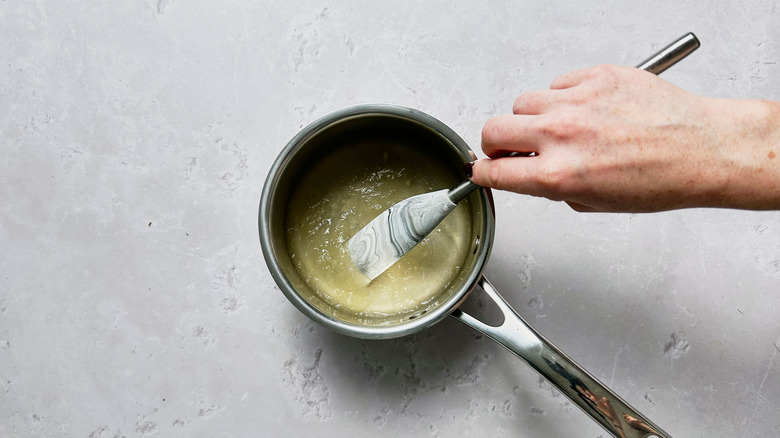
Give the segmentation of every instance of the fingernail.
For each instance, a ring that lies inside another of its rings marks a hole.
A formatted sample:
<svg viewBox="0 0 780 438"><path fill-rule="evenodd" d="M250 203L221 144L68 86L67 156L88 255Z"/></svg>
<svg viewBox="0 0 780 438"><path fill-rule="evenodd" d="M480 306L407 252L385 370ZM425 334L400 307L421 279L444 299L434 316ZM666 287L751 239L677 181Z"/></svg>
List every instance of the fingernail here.
<svg viewBox="0 0 780 438"><path fill-rule="evenodd" d="M469 163L464 164L463 169L463 171L469 179L470 178L473 176L473 167L474 163L473 162L469 162Z"/></svg>

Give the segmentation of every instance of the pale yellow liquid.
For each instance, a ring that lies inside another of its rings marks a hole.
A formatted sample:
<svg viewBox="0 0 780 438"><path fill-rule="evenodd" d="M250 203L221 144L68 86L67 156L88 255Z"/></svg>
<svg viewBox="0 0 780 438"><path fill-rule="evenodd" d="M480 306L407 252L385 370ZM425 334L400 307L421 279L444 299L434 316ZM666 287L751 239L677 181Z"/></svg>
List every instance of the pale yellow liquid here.
<svg viewBox="0 0 780 438"><path fill-rule="evenodd" d="M470 247L471 225L468 201L464 200L433 232L385 272L371 282L353 265L346 244L354 234L379 214L397 202L414 195L454 186L459 181L433 158L399 144L374 142L370 144L358 143L344 146L317 163L294 190L288 206L286 228L288 248L295 267L313 293L338 313L345 313L364 323L386 324L398 322L435 305L447 296L448 288L460 270Z"/></svg>

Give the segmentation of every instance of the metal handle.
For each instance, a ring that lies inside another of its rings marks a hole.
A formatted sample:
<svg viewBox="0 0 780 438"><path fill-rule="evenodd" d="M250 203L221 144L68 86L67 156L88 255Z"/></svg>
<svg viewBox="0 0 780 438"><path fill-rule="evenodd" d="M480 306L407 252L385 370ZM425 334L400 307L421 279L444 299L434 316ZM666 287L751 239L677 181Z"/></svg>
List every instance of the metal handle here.
<svg viewBox="0 0 780 438"><path fill-rule="evenodd" d="M448 191L447 194L448 197L452 203L456 204L463 199L469 194L476 189L482 187L474 183L469 180L466 180Z"/></svg>
<svg viewBox="0 0 780 438"><path fill-rule="evenodd" d="M610 389L599 381L542 336L511 308L483 275L478 283L499 307L505 319L500 326L491 326L458 309L452 311L451 316L479 331L505 347L525 361L558 388L573 402L615 437L622 438L648 438L652 437L669 438L667 434L637 411ZM700 43L693 33L688 33L639 64L636 67L658 75L700 47ZM449 191L460 197L463 192L467 193L474 188L465 183Z"/></svg>
<svg viewBox="0 0 780 438"><path fill-rule="evenodd" d="M615 437L624 438L648 438L652 437L669 438L667 434L585 370L542 336L511 308L486 278L482 276L478 283L486 293L498 306L505 318L500 326L491 326L458 309L452 312L451 316L489 337L511 351L546 378L567 396L570 400Z"/></svg>
<svg viewBox="0 0 780 438"><path fill-rule="evenodd" d="M651 56L635 67L657 75L661 73L684 58L697 49L700 45L698 38L692 33L689 32Z"/></svg>

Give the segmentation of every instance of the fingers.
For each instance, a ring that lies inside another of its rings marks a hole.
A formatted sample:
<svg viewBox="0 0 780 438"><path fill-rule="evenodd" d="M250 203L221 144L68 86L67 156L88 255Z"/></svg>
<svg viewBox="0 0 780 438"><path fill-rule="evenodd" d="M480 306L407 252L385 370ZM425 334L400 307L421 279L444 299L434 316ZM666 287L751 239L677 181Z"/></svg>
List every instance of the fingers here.
<svg viewBox="0 0 780 438"><path fill-rule="evenodd" d="M482 159L474 161L471 166L471 181L482 186L534 196L543 197L556 201L563 201L572 209L581 213L586 213L611 211L602 207L582 203L572 199L565 199L572 194L566 194L560 186L550 185L549 181L545 182L543 172L539 171L540 163L538 158L524 157L504 157L496 159Z"/></svg>
<svg viewBox="0 0 780 438"><path fill-rule="evenodd" d="M511 152L519 152L524 153L539 152L540 135L539 130L533 128L538 124L535 120L539 116L513 115L501 115L489 119L485 124L482 131L482 148L486 155L492 158L502 157Z"/></svg>
<svg viewBox="0 0 780 438"><path fill-rule="evenodd" d="M626 78L626 75L634 75L642 71L635 68L615 65L602 64L569 72L554 79L551 84L550 90L564 90L583 85L587 82L609 86L614 87Z"/></svg>
<svg viewBox="0 0 780 438"><path fill-rule="evenodd" d="M599 77L604 78L614 78L617 74L617 72L626 68L604 64L576 70L562 75L554 79L550 86L550 90L562 90L572 88Z"/></svg>
<svg viewBox="0 0 780 438"><path fill-rule="evenodd" d="M582 95L583 91L578 89L574 90L572 89L597 76L607 74L610 70L611 66L597 66L571 72L558 77L553 80L549 90L539 90L526 92L518 96L515 100L513 106L513 113L520 115L536 115L543 114L560 105L574 102Z"/></svg>
<svg viewBox="0 0 780 438"><path fill-rule="evenodd" d="M582 83L588 76L588 69L580 69L562 75L557 77L551 82L550 89L553 90L561 90L571 88L576 86Z"/></svg>
<svg viewBox="0 0 780 438"><path fill-rule="evenodd" d="M541 158L521 157L504 157L496 159L482 159L472 162L470 180L481 186L535 196L544 197L556 201L563 201L575 211L583 213L609 211L605 208L580 202L569 197L574 195L565 191L562 184L558 183L551 184L541 168Z"/></svg>
<svg viewBox="0 0 780 438"><path fill-rule="evenodd" d="M535 159L528 157L505 157L496 159L481 159L473 162L471 180L476 184L501 190L508 190L520 193L529 193L528 188L532 173Z"/></svg>
<svg viewBox="0 0 780 438"><path fill-rule="evenodd" d="M537 90L523 93L516 98L513 105L513 114L520 115L537 115L545 113L555 106L559 97L556 92L548 90Z"/></svg>

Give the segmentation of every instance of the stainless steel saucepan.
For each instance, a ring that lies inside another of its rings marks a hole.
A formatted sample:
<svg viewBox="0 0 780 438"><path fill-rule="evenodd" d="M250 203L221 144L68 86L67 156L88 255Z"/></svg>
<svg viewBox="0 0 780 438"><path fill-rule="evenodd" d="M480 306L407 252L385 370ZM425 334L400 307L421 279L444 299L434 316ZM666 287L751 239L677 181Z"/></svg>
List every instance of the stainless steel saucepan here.
<svg viewBox="0 0 780 438"><path fill-rule="evenodd" d="M388 132L426 146L454 175L460 175L463 164L471 161L470 149L458 135L440 121L418 110L392 105L359 105L339 110L323 117L304 128L288 143L271 168L265 183L260 202L259 217L260 240L265 259L272 276L289 301L310 318L324 326L350 336L373 339L400 337L428 328L448 316L453 317L496 341L518 356L547 379L613 436L625 438L650 437L669 437L667 434L544 338L513 310L483 275L493 242L495 226L492 198L488 189L479 189L467 197L471 220L471 249L457 276L444 293L437 298L438 305L408 316L403 322L391 324L365 324L353 319L342 317L325 302L316 298L293 264L286 241L286 218L287 204L296 184L311 167L333 150L335 144L358 135L381 135ZM658 74L697 48L700 44L693 34L687 34L643 62L637 67ZM487 324L458 308L478 285L497 305L503 315L503 321L498 327Z"/></svg>

